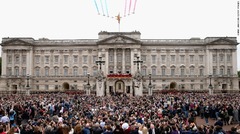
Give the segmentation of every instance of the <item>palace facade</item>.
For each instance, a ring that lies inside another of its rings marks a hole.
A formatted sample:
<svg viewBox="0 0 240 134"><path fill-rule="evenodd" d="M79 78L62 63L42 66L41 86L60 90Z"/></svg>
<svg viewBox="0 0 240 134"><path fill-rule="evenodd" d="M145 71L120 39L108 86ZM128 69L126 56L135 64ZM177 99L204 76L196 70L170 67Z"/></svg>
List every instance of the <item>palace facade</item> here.
<svg viewBox="0 0 240 134"><path fill-rule="evenodd" d="M107 32L103 31L98 34L98 39L54 40L43 38L36 40L32 38L3 38L1 43L2 49L2 72L0 89L6 91L24 91L28 90L33 91L83 91L87 93L95 93L99 96L115 93L125 93L135 95L141 95L145 93L151 94L160 90L174 89L197 90L208 90L210 85L210 89L215 90L238 90L237 63L237 41L236 37L207 37L204 39L197 38L185 39L141 39L141 32Z"/></svg>

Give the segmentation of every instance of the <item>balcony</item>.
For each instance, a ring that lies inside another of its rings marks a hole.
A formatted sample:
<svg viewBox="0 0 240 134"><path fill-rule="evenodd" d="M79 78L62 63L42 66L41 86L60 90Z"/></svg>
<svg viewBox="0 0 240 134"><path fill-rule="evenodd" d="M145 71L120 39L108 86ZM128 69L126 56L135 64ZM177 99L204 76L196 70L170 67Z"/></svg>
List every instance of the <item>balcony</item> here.
<svg viewBox="0 0 240 134"><path fill-rule="evenodd" d="M131 78L133 76L130 74L108 74L107 77L110 78Z"/></svg>

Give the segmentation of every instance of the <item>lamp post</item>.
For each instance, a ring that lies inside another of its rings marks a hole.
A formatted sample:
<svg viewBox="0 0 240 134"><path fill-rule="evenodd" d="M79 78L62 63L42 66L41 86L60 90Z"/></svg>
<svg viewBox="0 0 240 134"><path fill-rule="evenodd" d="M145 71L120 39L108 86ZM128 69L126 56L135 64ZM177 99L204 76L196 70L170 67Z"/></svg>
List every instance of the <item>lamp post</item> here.
<svg viewBox="0 0 240 134"><path fill-rule="evenodd" d="M26 77L27 81L26 88L26 94L29 95L30 95L30 90L29 92L30 88L29 81L30 77L28 73L27 75L27 79Z"/></svg>
<svg viewBox="0 0 240 134"><path fill-rule="evenodd" d="M101 56L100 55L99 60L95 61L97 66L98 64L99 66L100 72L101 70L101 66L105 64L105 61L103 61Z"/></svg>
<svg viewBox="0 0 240 134"><path fill-rule="evenodd" d="M86 94L89 95L90 95L90 86L91 88L89 81L90 74L88 72L87 74L87 85L86 86L87 90Z"/></svg>
<svg viewBox="0 0 240 134"><path fill-rule="evenodd" d="M137 56L137 60L133 61L135 66L137 63L137 71L139 71L139 65L143 63L143 61L139 59L139 56Z"/></svg>
<svg viewBox="0 0 240 134"><path fill-rule="evenodd" d="M211 96L213 87L212 85L211 82L212 75L210 73L209 77L210 81L209 88L209 93Z"/></svg>
<svg viewBox="0 0 240 134"><path fill-rule="evenodd" d="M149 86L149 90L148 94L151 95L152 95L152 87L151 78L151 74L149 74L149 83L148 88Z"/></svg>

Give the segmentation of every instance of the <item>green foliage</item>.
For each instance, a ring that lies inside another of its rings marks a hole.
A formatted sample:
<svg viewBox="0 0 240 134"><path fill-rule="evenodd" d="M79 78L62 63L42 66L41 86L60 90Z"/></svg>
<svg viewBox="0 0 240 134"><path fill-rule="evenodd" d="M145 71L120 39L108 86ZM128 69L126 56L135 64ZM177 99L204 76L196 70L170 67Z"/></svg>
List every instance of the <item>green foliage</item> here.
<svg viewBox="0 0 240 134"><path fill-rule="evenodd" d="M240 71L238 71L238 76L240 79Z"/></svg>
<svg viewBox="0 0 240 134"><path fill-rule="evenodd" d="M2 57L0 57L0 74L1 76L2 66Z"/></svg>

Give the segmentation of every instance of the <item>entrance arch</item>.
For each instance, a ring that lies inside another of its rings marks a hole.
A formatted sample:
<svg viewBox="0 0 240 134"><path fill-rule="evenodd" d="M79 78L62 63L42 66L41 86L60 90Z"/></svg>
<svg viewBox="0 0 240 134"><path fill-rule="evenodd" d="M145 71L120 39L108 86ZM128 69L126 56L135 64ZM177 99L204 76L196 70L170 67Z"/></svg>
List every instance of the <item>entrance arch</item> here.
<svg viewBox="0 0 240 134"><path fill-rule="evenodd" d="M115 92L118 93L125 93L125 85L123 81L122 80L118 80L117 82L116 80L115 87Z"/></svg>
<svg viewBox="0 0 240 134"><path fill-rule="evenodd" d="M170 89L176 89L177 83L175 82L171 82L170 85Z"/></svg>
<svg viewBox="0 0 240 134"><path fill-rule="evenodd" d="M69 83L65 82L64 82L62 86L63 88L63 90L69 90L69 86L70 88Z"/></svg>

